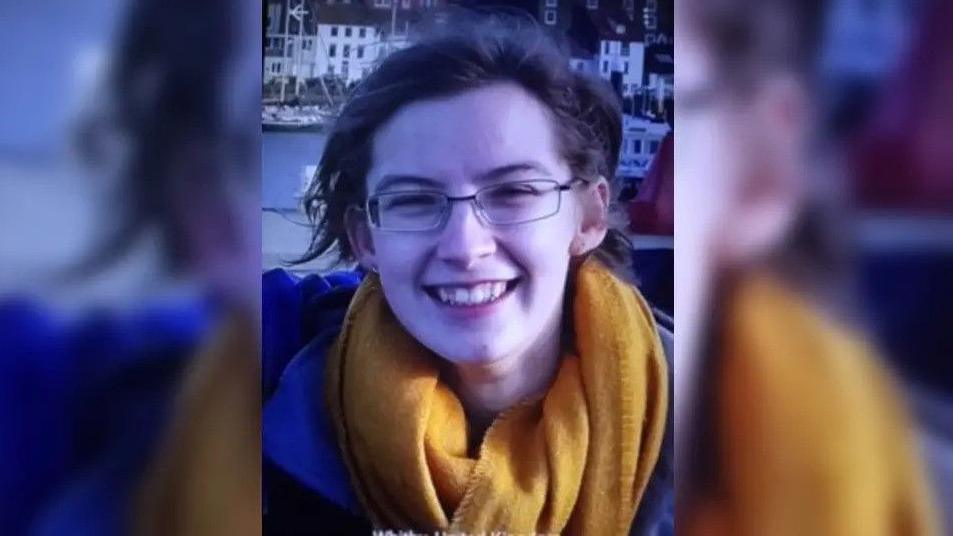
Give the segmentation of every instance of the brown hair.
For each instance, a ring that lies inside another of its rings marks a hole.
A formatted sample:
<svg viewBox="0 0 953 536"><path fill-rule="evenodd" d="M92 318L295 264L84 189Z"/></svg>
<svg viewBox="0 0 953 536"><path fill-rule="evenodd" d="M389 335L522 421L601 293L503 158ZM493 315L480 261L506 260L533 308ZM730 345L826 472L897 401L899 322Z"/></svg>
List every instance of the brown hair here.
<svg viewBox="0 0 953 536"><path fill-rule="evenodd" d="M551 114L561 152L574 175L583 178L593 178L602 175L610 182L614 175L621 142L621 103L606 82L572 70L567 57L547 34L535 24L523 24L496 16L462 28L457 24L448 26L448 30L390 55L356 87L337 119L325 146L315 177L303 201L306 212L315 226L308 251L294 262L309 262L335 247L339 261L348 262L354 260L345 229L345 214L348 208L362 203L366 195L366 176L370 168L374 135L397 111L411 102L448 96L500 82L513 82L544 104ZM631 255L627 238L618 230L611 229L594 254L603 262L622 273L628 273Z"/></svg>
<svg viewBox="0 0 953 536"><path fill-rule="evenodd" d="M749 89L752 83L767 72L779 70L793 72L807 79L814 73L825 5L825 0L686 0L684 12L687 23L700 33L715 64L715 70L724 84L734 91Z"/></svg>

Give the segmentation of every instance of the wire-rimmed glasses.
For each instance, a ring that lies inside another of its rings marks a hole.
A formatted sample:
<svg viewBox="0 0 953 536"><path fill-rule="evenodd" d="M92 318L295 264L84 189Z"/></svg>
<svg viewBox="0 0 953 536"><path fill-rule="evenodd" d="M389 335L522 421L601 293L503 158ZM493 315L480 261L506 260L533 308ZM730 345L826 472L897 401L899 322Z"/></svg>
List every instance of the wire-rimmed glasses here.
<svg viewBox="0 0 953 536"><path fill-rule="evenodd" d="M447 222L453 202L472 202L479 217L486 223L497 226L512 226L548 218L558 213L561 205L561 192L571 189L575 179L564 185L550 179L537 179L504 183L483 187L471 196L452 197L435 190L396 191L380 193L369 196L365 204L365 209L371 226L388 231L428 231L440 228Z"/></svg>

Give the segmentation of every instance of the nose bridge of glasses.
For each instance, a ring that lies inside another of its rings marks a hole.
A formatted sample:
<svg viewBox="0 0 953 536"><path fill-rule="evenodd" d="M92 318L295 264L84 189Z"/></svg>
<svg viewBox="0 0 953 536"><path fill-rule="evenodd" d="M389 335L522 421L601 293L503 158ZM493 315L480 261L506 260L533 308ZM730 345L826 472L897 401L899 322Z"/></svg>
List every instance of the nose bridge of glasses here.
<svg viewBox="0 0 953 536"><path fill-rule="evenodd" d="M445 195L446 201L444 219L443 223L445 227L449 225L450 221L454 216L455 205L463 205L464 215L465 217L469 211L483 227L489 224L483 208L478 198L478 193L466 196L453 196Z"/></svg>
<svg viewBox="0 0 953 536"><path fill-rule="evenodd" d="M437 250L439 257L445 261L456 263L470 264L476 259L492 254L496 249L495 230L488 224L482 212L474 195L463 197L453 197L447 196L448 201L442 228L439 234ZM454 205L463 205L454 213Z"/></svg>

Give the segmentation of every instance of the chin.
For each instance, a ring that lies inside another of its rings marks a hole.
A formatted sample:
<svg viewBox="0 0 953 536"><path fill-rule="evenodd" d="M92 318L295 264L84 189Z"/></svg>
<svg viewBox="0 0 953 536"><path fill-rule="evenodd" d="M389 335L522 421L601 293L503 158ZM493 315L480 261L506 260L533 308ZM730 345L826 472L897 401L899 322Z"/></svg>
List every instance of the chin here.
<svg viewBox="0 0 953 536"><path fill-rule="evenodd" d="M435 351L442 359L455 365L484 365L499 361L502 357L502 352L497 348L488 347L487 345L473 344L469 344L465 341L456 341L442 347L442 351Z"/></svg>

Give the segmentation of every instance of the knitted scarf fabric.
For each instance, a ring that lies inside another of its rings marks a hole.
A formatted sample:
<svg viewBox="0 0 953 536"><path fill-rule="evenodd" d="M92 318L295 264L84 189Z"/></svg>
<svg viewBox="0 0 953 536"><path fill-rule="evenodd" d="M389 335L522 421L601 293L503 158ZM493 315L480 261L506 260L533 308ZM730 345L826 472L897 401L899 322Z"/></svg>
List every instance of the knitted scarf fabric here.
<svg viewBox="0 0 953 536"><path fill-rule="evenodd" d="M438 358L407 333L389 309L376 276L367 277L352 300L341 334L329 354L327 377L328 406L354 487L373 524L378 528L426 531L592 534L626 534L660 453L668 403L667 367L650 310L636 290L615 278L605 267L590 259L578 269L572 303L575 351L563 356L551 388L539 399L523 401L498 416L487 431L475 456L468 455L468 426L461 402L439 375Z"/></svg>

